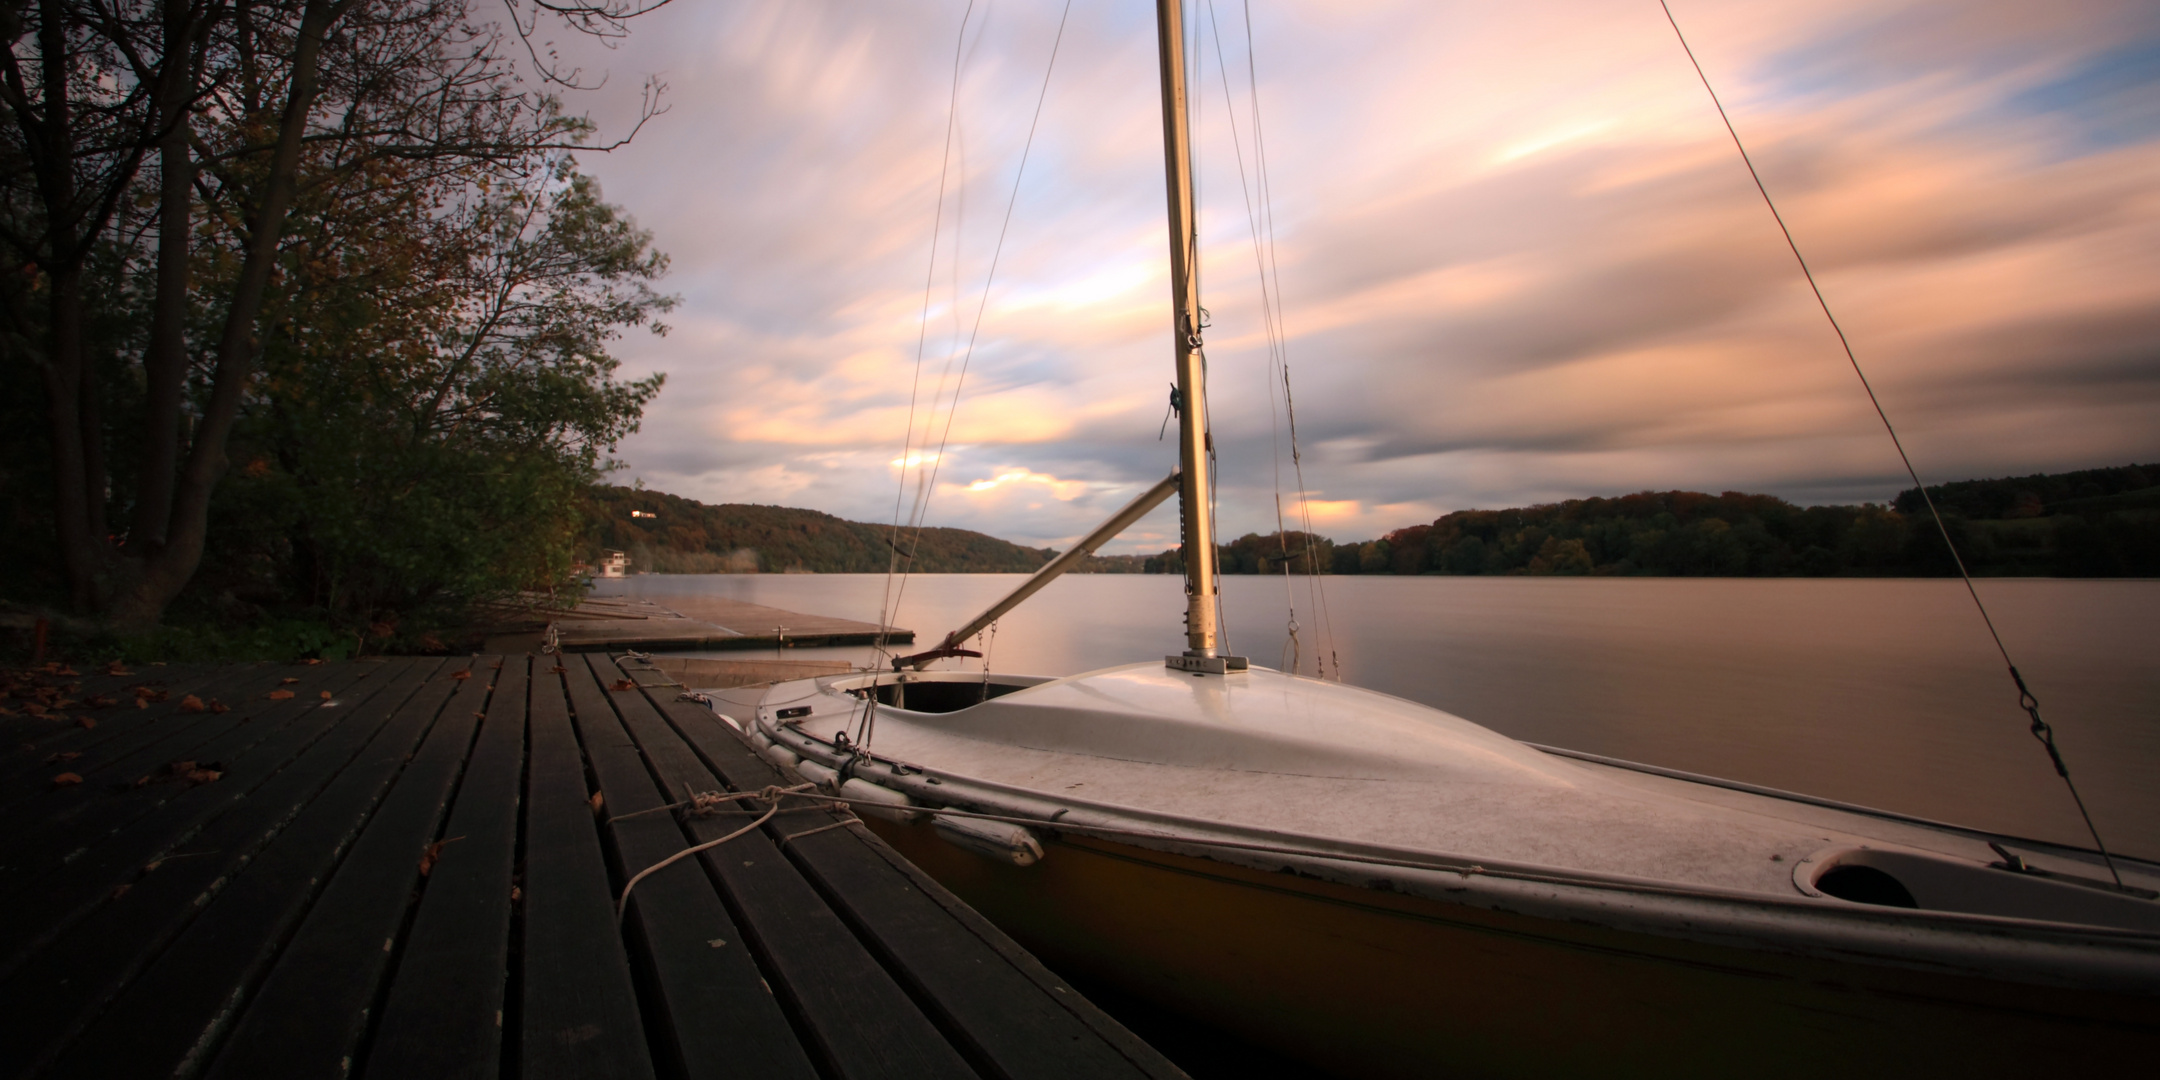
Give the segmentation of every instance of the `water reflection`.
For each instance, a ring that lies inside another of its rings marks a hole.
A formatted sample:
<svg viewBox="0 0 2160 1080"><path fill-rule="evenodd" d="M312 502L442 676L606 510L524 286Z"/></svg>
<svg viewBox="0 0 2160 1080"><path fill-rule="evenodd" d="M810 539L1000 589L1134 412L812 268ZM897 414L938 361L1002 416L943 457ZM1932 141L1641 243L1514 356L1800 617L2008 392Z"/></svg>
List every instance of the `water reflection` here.
<svg viewBox="0 0 2160 1080"><path fill-rule="evenodd" d="M1325 579L1334 649L1347 681L1445 709L1514 737L1859 802L2016 834L2083 843L2076 812L2016 707L2014 690L1958 583L1921 580L1440 578L1346 577ZM2160 858L2160 581L1991 580L1980 585L2012 652L2035 689L2091 808L2112 847ZM999 670L1056 675L1157 657L1182 648L1180 580L1164 576L1093 575L1065 577L1007 616L986 644ZM644 576L600 583L606 595L719 595L785 609L875 621L885 580L877 575ZM928 643L1009 591L1018 575L922 575L911 579L897 621ZM1223 602L1231 646L1263 665L1283 664L1288 618L1280 579L1226 577ZM1324 630L1302 586L1295 591L1305 673L1312 673ZM868 650L789 650L793 657L835 655L864 663Z"/></svg>

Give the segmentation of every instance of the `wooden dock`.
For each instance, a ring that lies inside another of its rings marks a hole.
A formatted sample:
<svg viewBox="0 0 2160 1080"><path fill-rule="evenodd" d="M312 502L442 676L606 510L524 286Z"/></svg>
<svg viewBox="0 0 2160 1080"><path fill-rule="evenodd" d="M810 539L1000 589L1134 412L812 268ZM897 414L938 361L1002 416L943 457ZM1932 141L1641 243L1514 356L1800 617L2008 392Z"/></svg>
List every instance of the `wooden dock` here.
<svg viewBox="0 0 2160 1080"><path fill-rule="evenodd" d="M772 649L795 647L869 645L879 640L880 629L872 623L789 611L720 597L670 596L664 602L627 598L587 598L575 609L553 617L549 628L562 651ZM914 642L912 630L893 629L883 639L896 645Z"/></svg>
<svg viewBox="0 0 2160 1080"><path fill-rule="evenodd" d="M1176 1068L842 812L789 802L764 826L644 878L617 917L623 884L644 868L750 824L768 803L748 798L703 815L671 806L705 792L754 793L791 782L658 670L626 675L604 654L145 669L14 681L0 732L0 1075L65 1077L1178 1077Z"/></svg>

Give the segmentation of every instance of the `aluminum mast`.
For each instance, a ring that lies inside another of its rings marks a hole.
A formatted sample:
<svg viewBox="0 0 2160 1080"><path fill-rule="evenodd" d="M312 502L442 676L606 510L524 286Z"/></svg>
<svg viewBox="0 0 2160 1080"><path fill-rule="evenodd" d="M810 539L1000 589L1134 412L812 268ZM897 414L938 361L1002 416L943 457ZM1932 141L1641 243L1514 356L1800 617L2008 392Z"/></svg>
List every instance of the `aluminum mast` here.
<svg viewBox="0 0 2160 1080"><path fill-rule="evenodd" d="M1186 579L1188 648L1182 657L1166 658L1173 667L1219 673L1245 667L1239 658L1218 657L1216 550L1209 511L1210 478L1208 452L1211 445L1206 423L1193 186L1184 65L1181 0L1157 0L1173 311L1179 423L1181 537Z"/></svg>

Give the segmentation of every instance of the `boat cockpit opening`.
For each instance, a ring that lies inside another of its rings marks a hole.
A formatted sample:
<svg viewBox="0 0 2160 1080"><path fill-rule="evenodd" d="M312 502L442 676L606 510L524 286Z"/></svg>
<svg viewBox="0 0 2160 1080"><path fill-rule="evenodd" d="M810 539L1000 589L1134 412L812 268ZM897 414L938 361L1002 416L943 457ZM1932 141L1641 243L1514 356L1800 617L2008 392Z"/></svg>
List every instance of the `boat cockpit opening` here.
<svg viewBox="0 0 2160 1080"><path fill-rule="evenodd" d="M946 713L959 711L1047 680L1036 678L955 673L912 673L896 678L889 675L874 682L868 679L844 689L856 697L874 696L880 705L922 713Z"/></svg>
<svg viewBox="0 0 2160 1080"><path fill-rule="evenodd" d="M2150 931L2160 930L2160 899L2149 889L2115 887L2103 878L2038 870L2019 860L1985 864L1916 851L1841 846L1817 852L1796 865L1793 880L1804 894L1875 906L1954 912Z"/></svg>
<svg viewBox="0 0 2160 1080"><path fill-rule="evenodd" d="M1915 908L1919 906L1911 892L1893 876L1874 867L1857 865L1837 865L1826 871L1814 881L1814 887L1827 895L1852 902L1892 907Z"/></svg>

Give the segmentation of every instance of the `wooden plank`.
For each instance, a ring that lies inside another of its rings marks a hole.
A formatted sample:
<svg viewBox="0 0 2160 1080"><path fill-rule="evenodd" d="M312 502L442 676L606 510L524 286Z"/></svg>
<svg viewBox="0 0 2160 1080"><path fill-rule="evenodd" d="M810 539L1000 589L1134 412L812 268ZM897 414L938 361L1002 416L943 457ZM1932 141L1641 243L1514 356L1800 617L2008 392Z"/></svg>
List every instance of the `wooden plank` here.
<svg viewBox="0 0 2160 1080"><path fill-rule="evenodd" d="M184 850L165 850L105 903L0 981L0 1059L35 1066L63 1048L99 1006L113 998L232 878L244 871L252 858L357 756L439 662L393 661L371 681L372 695L358 700L333 731L237 805L180 845Z"/></svg>
<svg viewBox="0 0 2160 1080"><path fill-rule="evenodd" d="M488 676L499 658L475 658L470 679L449 699L432 731L324 889L208 1069L210 1077L291 1077L347 1075L366 1026L382 975L389 966L419 873L419 859L434 840L471 746L472 733L488 695Z"/></svg>
<svg viewBox="0 0 2160 1080"><path fill-rule="evenodd" d="M601 1076L637 1080L652 1077L653 1067L621 934L614 929L613 901L595 813L590 805L583 761L570 722L561 675L553 656L536 660L530 700L530 746L526 800L524 881L519 1065L526 1080L573 1080Z"/></svg>
<svg viewBox="0 0 2160 1080"><path fill-rule="evenodd" d="M257 697L226 712L168 715L132 747L98 762L71 761L83 783L55 788L48 781L34 798L3 810L12 827L6 840L0 840L0 895L17 886L20 874L36 871L35 851L48 854L55 844L73 843L77 848L98 835L97 821L110 831L147 806L155 806L172 788L137 784L144 776L154 776L175 760L218 760L210 754L196 754L236 732L243 732L243 747L257 731L267 734L298 715L308 703L304 700L272 701ZM276 685L277 674L256 672L245 686L258 690ZM233 744L227 741L215 749L229 749Z"/></svg>
<svg viewBox="0 0 2160 1080"><path fill-rule="evenodd" d="M1180 1067L1117 1022L965 904L903 859L874 835L860 830L835 830L788 843L789 850L826 899L843 912L939 1018L948 1033L1001 1076L1053 1078L1134 1077L1183 1078Z"/></svg>
<svg viewBox="0 0 2160 1080"><path fill-rule="evenodd" d="M499 1074L505 1035L505 981L508 965L520 795L524 768L529 657L519 656L501 661L484 718L430 873L425 875L419 906L391 977L388 997L366 1055L366 1075L380 1077L492 1078Z"/></svg>
<svg viewBox="0 0 2160 1080"><path fill-rule="evenodd" d="M968 1064L763 832L751 832L701 856L722 887L752 949L822 1061L833 1074L854 1078L972 1075ZM621 693L614 702L671 801L687 800L696 792L717 790L721 784L640 693ZM689 819L688 830L695 841L710 841L739 829L749 819L738 813ZM613 663L604 656L585 657L599 677L620 676Z"/></svg>
<svg viewBox="0 0 2160 1080"><path fill-rule="evenodd" d="M197 747L223 768L219 779L199 785L180 777L104 794L103 799L11 855L6 882L13 917L0 923L0 965L12 964L22 952L60 930L174 842L240 800L305 747L334 727L349 701L335 697L370 670L358 665L339 665L332 675L311 684L334 698L295 699L278 705Z"/></svg>
<svg viewBox="0 0 2160 1080"><path fill-rule="evenodd" d="M865 830L848 827L785 843L786 852L834 909L842 914L946 1033L986 1075L1041 1077L1183 1076L1171 1062L1089 1002L1016 943ZM787 780L782 772L755 754L734 730L705 710L656 688L648 696L703 760L732 787L745 791ZM837 815L800 815L773 830L783 837L838 819Z"/></svg>
<svg viewBox="0 0 2160 1080"><path fill-rule="evenodd" d="M400 707L362 753L214 897L188 927L56 1059L48 1074L63 1077L193 1075L220 1041L334 869L410 761L460 683L451 676L468 667L461 661L432 668L428 681Z"/></svg>
<svg viewBox="0 0 2160 1080"><path fill-rule="evenodd" d="M817 1074L714 887L696 860L685 859L643 880L632 895L627 924L635 969L642 978L641 997L659 1043L654 1049L660 1068L692 1077L742 1076L811 1078ZM565 657L565 679L579 737L599 783L610 822L604 827L615 885L687 847L681 827L668 812L640 813L666 805L636 746L624 730L602 685L581 661ZM590 927L588 933L606 933L605 925Z"/></svg>
<svg viewBox="0 0 2160 1080"><path fill-rule="evenodd" d="M127 729L91 759L34 771L29 781L11 784L0 797L0 811L17 821L49 818L56 812L49 808L77 806L100 784L113 781L128 781L161 763L185 756L186 747L206 736L197 732L223 730L222 725L241 720L246 713L269 707L255 692L273 688L281 674L277 669L249 667L195 684L192 691L216 690L242 695L226 702L233 712L188 714L179 711L186 694L169 694L168 700L137 710ZM57 790L50 783L51 774L64 770L84 777L85 785Z"/></svg>
<svg viewBox="0 0 2160 1080"><path fill-rule="evenodd" d="M48 772L46 758L61 752L87 752L95 748L115 746L114 738L130 736L169 712L180 700L214 678L229 677L232 669L190 664L148 679L137 673L82 680L80 689L69 694L79 700L101 694L117 703L108 707L69 708L65 722L25 716L8 718L9 728L0 733L0 793L11 790L18 777L27 772L38 774L41 783ZM131 687L148 685L167 694L167 702L138 708ZM75 720L88 716L96 726L84 729Z"/></svg>

